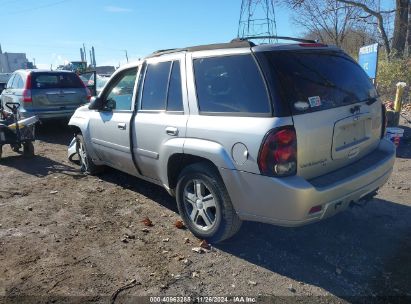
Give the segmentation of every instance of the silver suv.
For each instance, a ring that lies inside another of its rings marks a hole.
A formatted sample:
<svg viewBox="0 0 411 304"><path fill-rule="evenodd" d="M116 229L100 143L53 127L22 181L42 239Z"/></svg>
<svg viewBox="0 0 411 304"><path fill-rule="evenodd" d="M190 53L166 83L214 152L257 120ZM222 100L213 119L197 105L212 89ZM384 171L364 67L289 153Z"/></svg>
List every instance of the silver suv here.
<svg viewBox="0 0 411 304"><path fill-rule="evenodd" d="M296 226L310 223L332 216L352 204L371 199L391 174L395 157L395 146L384 138L385 118L381 102L373 85L359 65L338 48L316 43L257 45L242 39L229 43L159 51L138 62L123 67L114 74L98 97L76 111L69 123L77 136L73 144L80 156L82 171L92 174L98 172L101 165L107 165L162 186L176 198L179 212L186 225L197 237L216 243L237 233L243 219L285 226Z"/></svg>

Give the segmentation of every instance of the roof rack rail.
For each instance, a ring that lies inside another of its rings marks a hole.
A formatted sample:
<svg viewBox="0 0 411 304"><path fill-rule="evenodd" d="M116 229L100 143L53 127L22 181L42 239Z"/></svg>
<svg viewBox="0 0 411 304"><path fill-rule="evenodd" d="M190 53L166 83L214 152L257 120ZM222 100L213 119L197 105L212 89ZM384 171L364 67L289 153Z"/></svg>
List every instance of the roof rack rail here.
<svg viewBox="0 0 411 304"><path fill-rule="evenodd" d="M243 40L247 41L253 39L273 39L288 40L306 43L318 43L318 40L314 40L308 39L298 38L283 36L250 36L246 37L243 37L234 39L233 41Z"/></svg>

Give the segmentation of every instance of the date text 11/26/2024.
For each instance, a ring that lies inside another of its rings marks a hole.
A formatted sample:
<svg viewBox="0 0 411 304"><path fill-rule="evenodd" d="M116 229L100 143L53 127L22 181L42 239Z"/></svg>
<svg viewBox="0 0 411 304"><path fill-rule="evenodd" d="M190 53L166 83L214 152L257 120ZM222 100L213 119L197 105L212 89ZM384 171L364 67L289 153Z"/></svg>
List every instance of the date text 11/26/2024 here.
<svg viewBox="0 0 411 304"><path fill-rule="evenodd" d="M150 297L150 303L192 303L190 302L199 303L256 303L257 301L256 297L240 296L223 297L203 296L197 296L193 297L181 296L183 297L175 296L162 296L160 297Z"/></svg>

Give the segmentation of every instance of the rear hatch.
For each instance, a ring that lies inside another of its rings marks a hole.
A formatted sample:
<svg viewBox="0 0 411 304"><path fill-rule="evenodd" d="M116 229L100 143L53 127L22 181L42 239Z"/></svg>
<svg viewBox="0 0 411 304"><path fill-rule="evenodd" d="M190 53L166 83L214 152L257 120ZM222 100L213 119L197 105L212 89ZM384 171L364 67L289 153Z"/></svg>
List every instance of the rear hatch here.
<svg viewBox="0 0 411 304"><path fill-rule="evenodd" d="M33 72L31 75L31 83L32 107L37 109L53 111L73 109L87 102L87 92L84 85L80 79L75 73L63 72Z"/></svg>
<svg viewBox="0 0 411 304"><path fill-rule="evenodd" d="M365 156L377 147L380 140L382 123L381 104L376 91L371 81L359 65L350 57L338 49L325 47L313 48L300 47L291 50L265 51L257 54L264 69L269 75L271 90L276 91L277 95L275 102L279 102L291 112L297 136L297 157L298 165L297 174L308 179L319 176L338 169L352 163Z"/></svg>

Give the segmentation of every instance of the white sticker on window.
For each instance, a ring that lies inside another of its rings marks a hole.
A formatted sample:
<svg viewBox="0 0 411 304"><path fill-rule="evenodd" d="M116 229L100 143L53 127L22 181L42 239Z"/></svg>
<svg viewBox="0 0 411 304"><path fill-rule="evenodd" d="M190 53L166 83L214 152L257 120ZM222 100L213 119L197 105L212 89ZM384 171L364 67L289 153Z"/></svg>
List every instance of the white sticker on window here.
<svg viewBox="0 0 411 304"><path fill-rule="evenodd" d="M321 106L321 100L319 96L311 96L313 97L308 97L308 100L311 107L317 107Z"/></svg>

